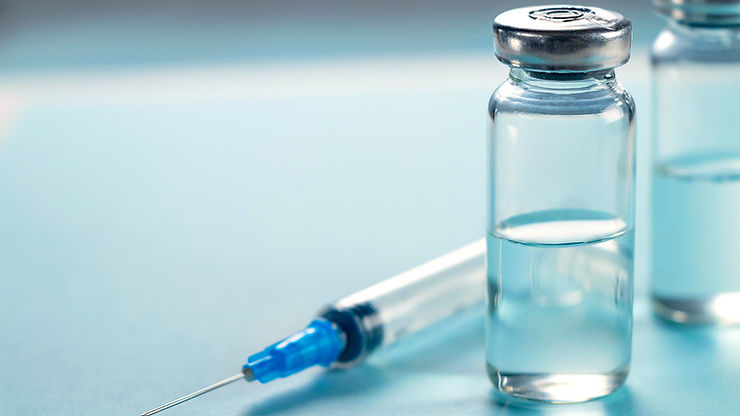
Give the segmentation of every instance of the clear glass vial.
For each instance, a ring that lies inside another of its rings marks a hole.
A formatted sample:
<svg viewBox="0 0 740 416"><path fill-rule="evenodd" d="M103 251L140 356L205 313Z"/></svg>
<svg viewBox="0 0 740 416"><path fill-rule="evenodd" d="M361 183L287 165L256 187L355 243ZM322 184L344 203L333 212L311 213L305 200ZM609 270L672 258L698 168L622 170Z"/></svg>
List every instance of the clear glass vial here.
<svg viewBox="0 0 740 416"><path fill-rule="evenodd" d="M511 68L508 79L493 93L489 105L492 126L489 147L486 350L488 374L500 399L526 399L551 402L580 402L610 394L624 383L630 367L632 323L634 174L635 170L634 105L631 97L615 79L614 69L629 60L632 24L620 14L601 9L576 6L541 6L509 10L494 20L494 41L497 58Z"/></svg>
<svg viewBox="0 0 740 416"><path fill-rule="evenodd" d="M654 310L663 318L682 323L740 323L740 0L659 0L655 6L668 18L668 25L659 35L652 48L653 86L654 151L652 203L652 256L651 291Z"/></svg>

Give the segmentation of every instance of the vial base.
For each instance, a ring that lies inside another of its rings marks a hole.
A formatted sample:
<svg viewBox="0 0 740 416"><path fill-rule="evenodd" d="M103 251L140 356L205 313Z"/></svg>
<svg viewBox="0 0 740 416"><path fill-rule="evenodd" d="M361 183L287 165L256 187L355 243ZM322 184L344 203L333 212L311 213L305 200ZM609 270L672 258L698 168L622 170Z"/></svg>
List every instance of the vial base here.
<svg viewBox="0 0 740 416"><path fill-rule="evenodd" d="M658 316L669 321L682 324L740 324L740 292L728 292L695 299L664 297L653 295L652 300L653 309Z"/></svg>
<svg viewBox="0 0 740 416"><path fill-rule="evenodd" d="M608 373L590 373L586 374L564 373L508 373L500 371L487 362L487 370L489 378L496 388L500 396L499 399L516 399L554 403L577 403L597 399L611 394L623 385L629 373L629 363Z"/></svg>

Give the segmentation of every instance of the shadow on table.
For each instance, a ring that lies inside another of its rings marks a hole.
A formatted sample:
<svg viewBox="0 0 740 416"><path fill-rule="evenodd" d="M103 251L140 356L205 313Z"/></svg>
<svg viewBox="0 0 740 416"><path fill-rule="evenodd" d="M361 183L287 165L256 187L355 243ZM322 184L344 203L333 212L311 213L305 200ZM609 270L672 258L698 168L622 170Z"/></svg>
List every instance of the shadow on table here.
<svg viewBox="0 0 740 416"><path fill-rule="evenodd" d="M320 375L305 386L278 394L252 406L244 412L245 416L270 415L304 407L308 402L330 401L338 397L352 395L361 395L391 389L401 376L416 377L424 373L434 372L439 373L470 372L469 363L471 354L475 355L475 371L483 372L482 360L484 343L482 311L476 309L437 325L433 329L414 335L392 347L378 352L369 363L347 370L332 370ZM487 382L484 375L481 382Z"/></svg>
<svg viewBox="0 0 740 416"><path fill-rule="evenodd" d="M666 321L658 317L654 317L653 333L649 334L652 345L672 359L662 363L665 367L662 371L667 374L674 374L679 371L672 368L677 365L687 368L700 369L697 373L696 377L715 375L720 378L722 374L734 378L740 371L740 361L738 353L740 349L740 326L730 325L684 325Z"/></svg>
<svg viewBox="0 0 740 416"><path fill-rule="evenodd" d="M330 401L341 396L366 394L382 388L388 381L384 371L370 366L365 366L350 372L339 375L334 371L319 376L314 380L302 387L274 395L257 404L253 405L243 414L249 416L278 414L286 411L299 409L311 402L322 401Z"/></svg>

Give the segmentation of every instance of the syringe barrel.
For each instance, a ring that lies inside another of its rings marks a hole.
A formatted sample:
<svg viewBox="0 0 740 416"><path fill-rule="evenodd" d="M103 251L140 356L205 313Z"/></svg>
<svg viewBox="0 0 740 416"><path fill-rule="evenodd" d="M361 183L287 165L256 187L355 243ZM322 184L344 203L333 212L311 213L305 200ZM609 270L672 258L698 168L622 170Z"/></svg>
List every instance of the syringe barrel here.
<svg viewBox="0 0 740 416"><path fill-rule="evenodd" d="M354 365L379 346L390 344L407 335L419 331L459 312L483 302L485 290L485 240L481 239L454 251L335 302L322 311L321 315L340 326L346 334L346 344L337 361L338 366Z"/></svg>

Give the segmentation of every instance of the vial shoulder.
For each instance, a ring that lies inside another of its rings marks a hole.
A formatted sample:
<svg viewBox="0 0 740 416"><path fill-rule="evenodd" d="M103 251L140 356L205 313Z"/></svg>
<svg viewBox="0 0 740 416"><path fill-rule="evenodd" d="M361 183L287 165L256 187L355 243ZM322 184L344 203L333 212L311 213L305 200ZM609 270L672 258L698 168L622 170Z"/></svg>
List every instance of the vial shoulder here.
<svg viewBox="0 0 740 416"><path fill-rule="evenodd" d="M489 100L489 113L494 119L498 113L527 113L545 115L577 115L581 116L598 115L605 113L615 114L628 119L634 118L635 110L634 99L620 83L615 80L605 83L601 83L592 88L567 92L561 91L547 91L525 88L508 79L496 89Z"/></svg>
<svg viewBox="0 0 740 416"><path fill-rule="evenodd" d="M678 63L740 63L740 29L726 28L697 28L673 24L666 27L659 33L651 46L650 52L651 62L655 65Z"/></svg>
<svg viewBox="0 0 740 416"><path fill-rule="evenodd" d="M636 105L634 99L630 93L625 89L621 83L616 82L613 88L615 100L614 107L620 108L624 113L630 120L634 119L636 112Z"/></svg>

